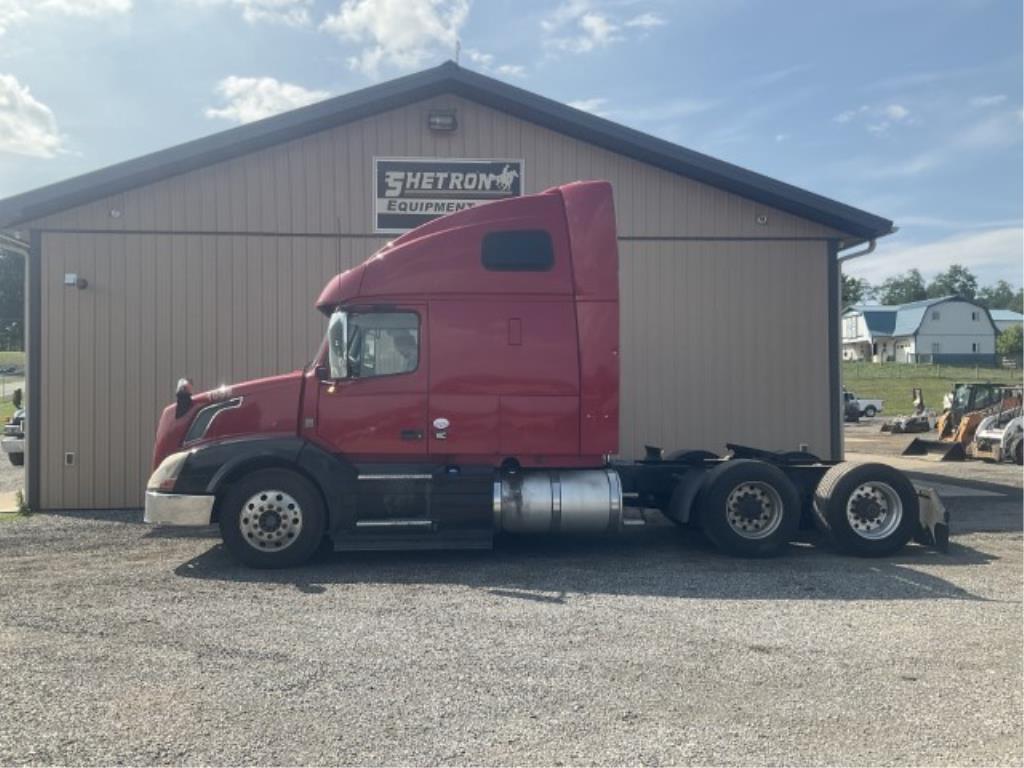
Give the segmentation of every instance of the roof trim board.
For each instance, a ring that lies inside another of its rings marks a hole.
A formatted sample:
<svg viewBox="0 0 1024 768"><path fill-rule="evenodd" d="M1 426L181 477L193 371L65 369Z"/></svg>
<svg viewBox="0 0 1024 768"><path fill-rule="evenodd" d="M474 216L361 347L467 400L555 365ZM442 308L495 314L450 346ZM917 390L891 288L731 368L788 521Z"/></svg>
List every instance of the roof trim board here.
<svg viewBox="0 0 1024 768"><path fill-rule="evenodd" d="M436 95L454 94L571 137L838 230L855 238L845 248L862 240L880 237L893 232L892 221L652 136L461 67L450 61L435 67L202 138L34 190L0 200L0 227L10 227L131 189L387 111Z"/></svg>

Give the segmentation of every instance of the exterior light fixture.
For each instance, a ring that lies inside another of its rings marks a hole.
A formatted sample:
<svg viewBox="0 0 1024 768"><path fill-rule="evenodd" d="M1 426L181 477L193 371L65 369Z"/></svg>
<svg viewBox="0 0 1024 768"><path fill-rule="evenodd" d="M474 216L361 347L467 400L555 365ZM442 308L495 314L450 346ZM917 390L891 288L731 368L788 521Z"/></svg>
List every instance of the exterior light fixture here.
<svg viewBox="0 0 1024 768"><path fill-rule="evenodd" d="M455 110L431 110L428 114L427 126L431 131L444 132L452 132L456 130L457 124Z"/></svg>

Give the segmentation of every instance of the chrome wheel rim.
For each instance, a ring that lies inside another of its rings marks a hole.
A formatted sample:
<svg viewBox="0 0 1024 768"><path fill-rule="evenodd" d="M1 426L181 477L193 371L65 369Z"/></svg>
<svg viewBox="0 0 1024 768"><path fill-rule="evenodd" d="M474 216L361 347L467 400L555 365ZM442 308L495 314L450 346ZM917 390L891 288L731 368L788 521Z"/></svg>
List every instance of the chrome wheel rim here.
<svg viewBox="0 0 1024 768"><path fill-rule="evenodd" d="M275 552L284 550L293 544L298 538L303 526L303 517L300 505L290 494L280 490L269 489L258 492L250 497L243 505L239 517L239 528L243 538L251 547L262 552Z"/></svg>
<svg viewBox="0 0 1024 768"><path fill-rule="evenodd" d="M846 505L847 520L852 530L860 537L869 540L881 540L891 535L900 525L903 515L903 503L898 493L888 484L878 481L870 481L857 486L851 494Z"/></svg>
<svg viewBox="0 0 1024 768"><path fill-rule="evenodd" d="M781 525L783 514L783 502L777 490L770 484L757 481L749 481L736 486L730 493L726 501L726 519L731 529L744 539L763 539L773 534Z"/></svg>

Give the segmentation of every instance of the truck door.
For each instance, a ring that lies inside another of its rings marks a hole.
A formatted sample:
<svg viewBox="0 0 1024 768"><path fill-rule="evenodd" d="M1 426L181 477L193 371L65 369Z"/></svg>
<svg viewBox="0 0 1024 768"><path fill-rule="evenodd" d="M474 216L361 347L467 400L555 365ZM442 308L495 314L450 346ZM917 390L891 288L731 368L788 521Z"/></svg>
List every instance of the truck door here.
<svg viewBox="0 0 1024 768"><path fill-rule="evenodd" d="M319 383L318 401L315 431L319 442L335 452L354 460L386 460L392 457L413 458L426 455L426 428L428 381L425 343L426 305L403 305L399 307L348 312L345 318L347 329L347 363L344 377L336 378L338 370ZM328 342L332 347L330 368L338 369L338 327L341 319L334 316Z"/></svg>

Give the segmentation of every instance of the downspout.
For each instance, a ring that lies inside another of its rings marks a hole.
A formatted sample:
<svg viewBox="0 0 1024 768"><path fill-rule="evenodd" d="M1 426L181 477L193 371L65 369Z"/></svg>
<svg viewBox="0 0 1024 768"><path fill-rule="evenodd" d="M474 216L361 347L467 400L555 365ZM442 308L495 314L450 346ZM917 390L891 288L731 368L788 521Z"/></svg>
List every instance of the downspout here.
<svg viewBox="0 0 1024 768"><path fill-rule="evenodd" d="M839 391L832 396L839 399L838 417L838 425L833 422L833 429L837 430L838 439L833 439L832 452L835 459L843 460L845 454L844 435L843 425L845 420L845 404L842 399L842 367L839 358L842 348L841 327L838 322L832 331L838 337L835 342L837 351L832 363L835 380L839 387ZM839 256L839 246L835 251L835 295L841 298L842 294L842 264L853 259L868 255L875 251L878 238L871 238L867 246L861 250ZM892 234L898 231L898 227L894 226L887 234Z"/></svg>
<svg viewBox="0 0 1024 768"><path fill-rule="evenodd" d="M846 261L870 254L875 250L877 241L873 237L870 241L867 247L863 250L840 256L837 256L837 262L841 264Z"/></svg>

